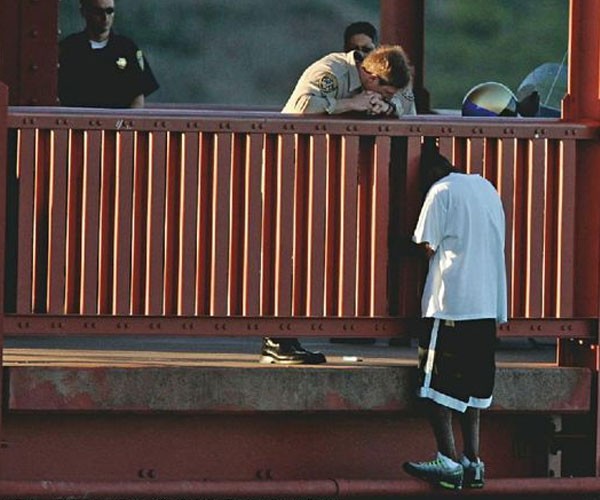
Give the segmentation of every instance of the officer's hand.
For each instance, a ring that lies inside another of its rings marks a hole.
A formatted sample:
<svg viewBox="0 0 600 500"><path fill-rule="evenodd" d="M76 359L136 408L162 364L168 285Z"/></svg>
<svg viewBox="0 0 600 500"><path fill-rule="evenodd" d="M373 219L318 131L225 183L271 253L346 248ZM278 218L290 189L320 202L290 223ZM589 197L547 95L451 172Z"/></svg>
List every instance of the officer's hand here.
<svg viewBox="0 0 600 500"><path fill-rule="evenodd" d="M379 94L371 91L364 91L351 98L354 110L357 111L368 112L366 113L372 114L373 105L372 102L377 102Z"/></svg>
<svg viewBox="0 0 600 500"><path fill-rule="evenodd" d="M367 112L372 115L390 115L393 111L393 107L390 103L385 100L381 94L373 92L370 98L370 108Z"/></svg>

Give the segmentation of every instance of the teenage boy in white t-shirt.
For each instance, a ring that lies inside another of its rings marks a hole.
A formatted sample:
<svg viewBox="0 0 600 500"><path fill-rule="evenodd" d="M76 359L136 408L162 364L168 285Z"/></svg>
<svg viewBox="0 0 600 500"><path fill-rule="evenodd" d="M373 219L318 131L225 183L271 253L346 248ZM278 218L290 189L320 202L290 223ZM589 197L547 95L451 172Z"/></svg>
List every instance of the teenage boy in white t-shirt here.
<svg viewBox="0 0 600 500"><path fill-rule="evenodd" d="M479 426L480 410L491 406L495 372L496 325L507 321L507 300L504 250L505 222L501 199L492 184L480 176L461 173L429 142L422 152L421 171L423 186L427 193L412 240L423 248L429 259L429 268L422 298L422 314L425 326L419 340L419 380L418 396L427 399L430 407L430 419L438 448L437 458L428 462L408 462L404 464L405 472L448 489L481 488L484 483L484 465L479 456ZM452 417L455 412L460 418L464 450L461 458L457 455L452 427Z"/></svg>

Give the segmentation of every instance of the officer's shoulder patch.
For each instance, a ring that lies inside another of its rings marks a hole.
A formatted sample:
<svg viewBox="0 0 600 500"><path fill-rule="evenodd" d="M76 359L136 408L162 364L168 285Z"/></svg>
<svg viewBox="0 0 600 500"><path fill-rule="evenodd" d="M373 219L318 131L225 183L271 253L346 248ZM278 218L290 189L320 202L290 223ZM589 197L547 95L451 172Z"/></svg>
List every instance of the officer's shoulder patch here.
<svg viewBox="0 0 600 500"><path fill-rule="evenodd" d="M139 66L142 71L144 70L144 59L143 54L141 50L137 50L136 55L137 61Z"/></svg>
<svg viewBox="0 0 600 500"><path fill-rule="evenodd" d="M332 93L338 91L338 84L337 77L332 73L328 72L320 76L317 81L317 84L320 90L321 90L325 93Z"/></svg>

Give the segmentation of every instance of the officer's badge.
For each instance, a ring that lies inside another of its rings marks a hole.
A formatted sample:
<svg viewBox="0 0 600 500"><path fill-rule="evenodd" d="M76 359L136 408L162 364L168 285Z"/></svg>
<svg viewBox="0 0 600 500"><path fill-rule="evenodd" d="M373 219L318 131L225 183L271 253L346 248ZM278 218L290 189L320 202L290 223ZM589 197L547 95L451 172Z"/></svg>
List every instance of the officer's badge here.
<svg viewBox="0 0 600 500"><path fill-rule="evenodd" d="M338 83L337 79L335 75L331 73L327 73L320 77L317 83L318 87L325 93L329 94L338 91Z"/></svg>
<svg viewBox="0 0 600 500"><path fill-rule="evenodd" d="M124 70L127 66L127 59L124 57L120 57L116 60L116 64L119 69Z"/></svg>
<svg viewBox="0 0 600 500"><path fill-rule="evenodd" d="M144 71L144 59L143 54L141 50L139 50L136 52L136 56L138 64L141 70Z"/></svg>

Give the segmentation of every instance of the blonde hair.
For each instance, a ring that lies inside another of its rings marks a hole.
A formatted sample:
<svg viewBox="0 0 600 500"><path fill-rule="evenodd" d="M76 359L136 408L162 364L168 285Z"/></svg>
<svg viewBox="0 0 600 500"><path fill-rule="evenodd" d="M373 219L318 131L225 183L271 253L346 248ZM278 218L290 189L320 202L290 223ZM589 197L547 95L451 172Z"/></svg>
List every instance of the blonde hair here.
<svg viewBox="0 0 600 500"><path fill-rule="evenodd" d="M401 89L405 88L411 83L412 79L413 70L408 58L403 48L398 45L384 45L376 49L367 55L362 63L363 68L369 73L379 78L382 85L389 85Z"/></svg>

